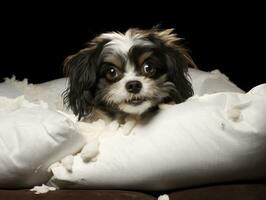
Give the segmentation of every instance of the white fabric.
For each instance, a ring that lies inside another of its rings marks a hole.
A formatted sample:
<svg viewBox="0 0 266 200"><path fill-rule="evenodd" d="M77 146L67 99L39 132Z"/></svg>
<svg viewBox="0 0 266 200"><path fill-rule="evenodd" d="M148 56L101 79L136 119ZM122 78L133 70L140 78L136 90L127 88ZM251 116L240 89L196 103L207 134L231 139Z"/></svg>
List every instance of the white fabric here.
<svg viewBox="0 0 266 200"><path fill-rule="evenodd" d="M210 72L207 72L192 68L189 68L189 74L191 78L191 81L193 89L195 94L200 96L206 94L210 94L220 92L233 92L242 93L245 92L238 87L231 81L229 79L226 75L222 73L217 69Z"/></svg>
<svg viewBox="0 0 266 200"><path fill-rule="evenodd" d="M85 143L85 139L78 133L74 123L64 115L52 110L48 109L46 103L36 104L30 103L22 96L20 97L11 99L4 97L0 97L0 188L8 188L29 187L46 182L51 176L51 172L48 172L48 167L55 162L67 155L78 151Z"/></svg>
<svg viewBox="0 0 266 200"><path fill-rule="evenodd" d="M265 85L260 86L246 94L225 76L217 70L210 72L205 72L195 69L189 69L195 96L185 103L172 106L163 106L161 111L145 125L139 125L131 131L135 123L130 122L120 128L116 121L106 126L101 120L93 124L83 123L75 123L75 117L56 110L65 111L62 102L62 93L66 87L67 79L60 79L36 85L28 84L27 78L23 81L16 81L14 77L0 84L0 188L32 187L46 182L52 176L47 171L48 166L53 163L52 168L54 176L49 183L59 187L93 188L146 189L150 190L167 189L228 180L245 179L265 176L265 159L263 155L265 151L265 121L263 117L265 110ZM73 156L79 150L84 146L80 154ZM86 140L78 132L86 136Z"/></svg>
<svg viewBox="0 0 266 200"><path fill-rule="evenodd" d="M75 188L153 190L166 190L225 181L248 180L266 177L266 123L265 119L266 107L266 84L257 87L246 94L227 92L190 98L186 103L166 107L146 123L138 124L132 131L130 135L126 136L117 132L109 137L100 137L99 153L95 162L84 162L80 154L75 155L71 173L60 162L51 167L54 175L49 184L62 188ZM92 135L89 128L87 133Z"/></svg>

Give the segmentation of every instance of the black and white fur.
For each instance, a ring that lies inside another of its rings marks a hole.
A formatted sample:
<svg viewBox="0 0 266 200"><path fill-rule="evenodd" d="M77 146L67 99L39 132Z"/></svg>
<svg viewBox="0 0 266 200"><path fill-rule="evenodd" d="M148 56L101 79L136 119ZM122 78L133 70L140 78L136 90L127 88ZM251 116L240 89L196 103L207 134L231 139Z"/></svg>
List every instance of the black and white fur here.
<svg viewBox="0 0 266 200"><path fill-rule="evenodd" d="M157 108L158 104L172 102L181 103L194 94L187 74L189 66L195 66L186 49L182 47L181 40L173 31L173 29L159 30L155 28L150 30L130 29L124 34L119 32L104 33L98 36L88 43L86 47L75 54L70 56L65 60L64 65L65 74L69 77L69 87L64 93L64 101L80 119L94 121L100 118L107 118L112 119L123 118L127 116L140 116L152 110Z"/></svg>

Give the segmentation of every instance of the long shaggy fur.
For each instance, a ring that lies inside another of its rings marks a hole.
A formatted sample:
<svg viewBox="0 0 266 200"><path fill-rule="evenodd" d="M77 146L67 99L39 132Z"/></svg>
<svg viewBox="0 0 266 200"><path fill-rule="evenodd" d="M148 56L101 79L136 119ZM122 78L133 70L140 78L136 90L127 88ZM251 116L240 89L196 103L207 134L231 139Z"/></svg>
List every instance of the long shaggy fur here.
<svg viewBox="0 0 266 200"><path fill-rule="evenodd" d="M116 117L117 114L122 115L134 114L140 115L155 107L160 103L166 103L171 101L177 103L181 103L194 94L191 85L188 79L188 67L196 67L188 52L181 44L181 39L175 34L173 29L161 30L155 28L150 30L130 29L124 34L118 32L104 33L98 36L88 43L86 47L75 54L68 57L64 63L64 69L65 75L69 77L69 85L67 89L64 93L64 103L73 110L74 114L81 118L86 118L97 119L97 113L102 113L111 117ZM139 64L144 58L153 62L156 74L151 77L143 75L143 69L141 67L145 64ZM132 80L142 83L142 90L137 94L128 92L125 88L125 85ZM110 68L111 64L119 73L117 80L109 81L105 68ZM138 100L142 102L140 105L131 103Z"/></svg>

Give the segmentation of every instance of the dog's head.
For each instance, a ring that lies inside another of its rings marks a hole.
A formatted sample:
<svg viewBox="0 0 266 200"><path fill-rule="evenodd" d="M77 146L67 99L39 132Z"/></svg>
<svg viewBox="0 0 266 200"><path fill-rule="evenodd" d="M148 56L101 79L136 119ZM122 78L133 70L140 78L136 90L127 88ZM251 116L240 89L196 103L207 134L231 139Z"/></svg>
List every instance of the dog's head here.
<svg viewBox="0 0 266 200"><path fill-rule="evenodd" d="M154 29L149 30L129 29L125 34L114 32L102 34L92 40L86 47L75 54L68 57L64 63L64 69L67 76L69 76L69 86L65 93L65 102L79 118L89 115L95 108L102 108L108 111L140 115L160 103L172 101L176 103L182 102L194 94L187 75L188 67L194 64L186 49L182 47L180 39L173 33L173 29L162 30Z"/></svg>

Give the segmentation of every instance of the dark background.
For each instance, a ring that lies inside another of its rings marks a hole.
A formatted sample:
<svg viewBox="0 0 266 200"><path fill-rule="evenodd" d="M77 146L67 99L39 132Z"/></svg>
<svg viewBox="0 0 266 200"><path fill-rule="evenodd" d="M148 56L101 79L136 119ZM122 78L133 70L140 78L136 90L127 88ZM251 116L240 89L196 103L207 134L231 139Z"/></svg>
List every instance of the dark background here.
<svg viewBox="0 0 266 200"><path fill-rule="evenodd" d="M80 1L62 1L50 2L46 1L34 2L13 2L1 6L1 51L0 78L16 75L17 79L28 78L30 83L38 83L62 77L62 62L68 55L76 52L89 40L99 33L106 31L124 31L130 27L149 28L160 23L162 28L169 28L174 27L179 36L185 39L185 44L191 51L192 57L200 69L207 71L217 69L224 73L241 88L247 91L257 85L266 82L266 76L264 72L264 49L263 41L264 35L263 31L265 24L263 6L253 1L245 3L241 1L233 4L224 0L206 1L179 0L143 1Z"/></svg>

